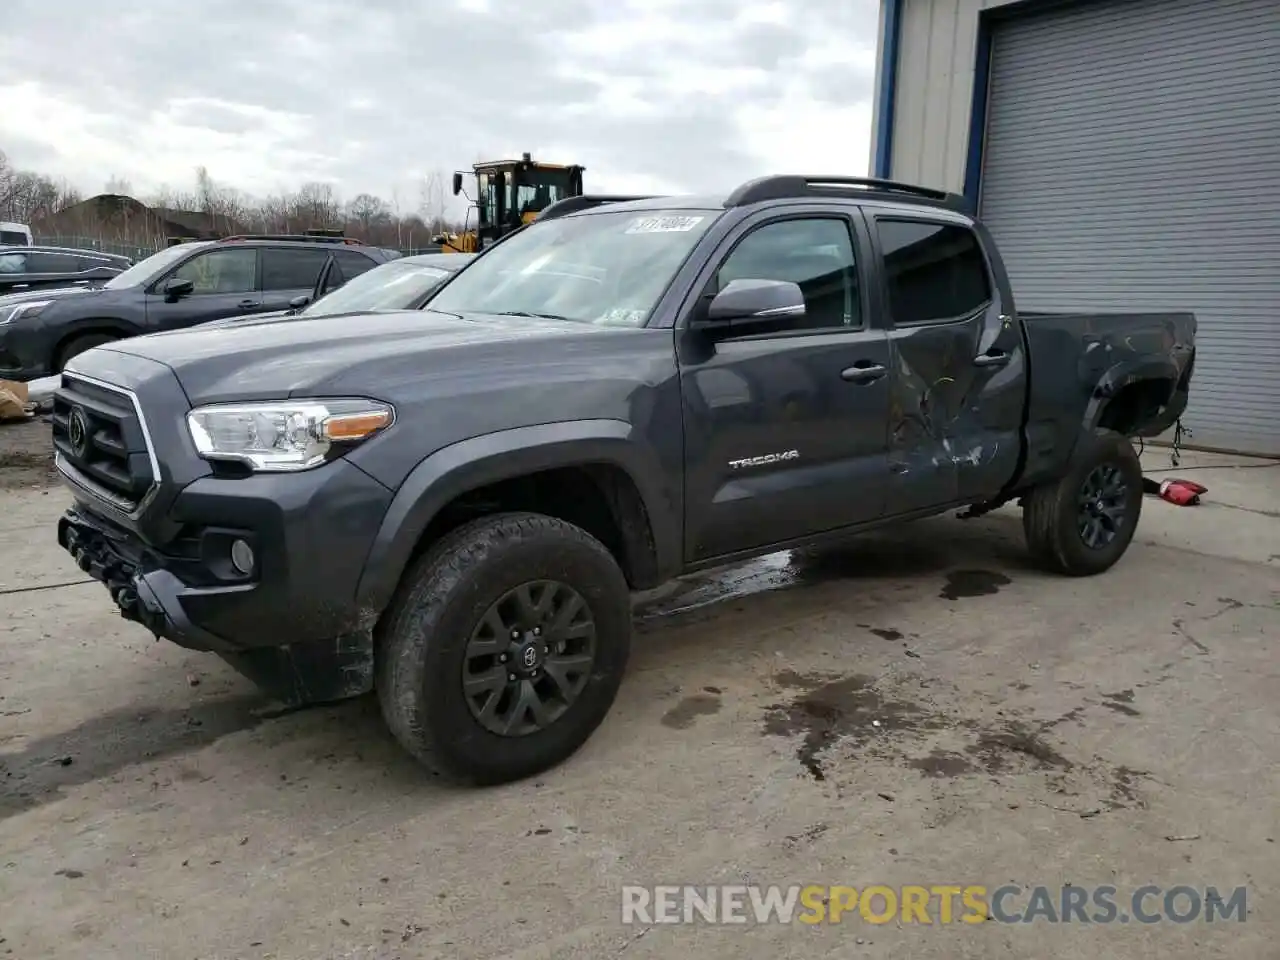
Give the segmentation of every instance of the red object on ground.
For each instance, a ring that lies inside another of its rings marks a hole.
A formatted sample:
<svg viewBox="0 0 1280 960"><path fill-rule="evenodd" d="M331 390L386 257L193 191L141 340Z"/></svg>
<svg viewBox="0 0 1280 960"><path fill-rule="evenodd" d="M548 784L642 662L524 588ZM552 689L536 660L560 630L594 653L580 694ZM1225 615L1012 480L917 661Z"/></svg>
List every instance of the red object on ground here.
<svg viewBox="0 0 1280 960"><path fill-rule="evenodd" d="M1198 505L1200 501L1200 495L1208 492L1206 487L1192 481L1177 479L1168 479L1159 484L1159 496L1163 499L1178 506Z"/></svg>

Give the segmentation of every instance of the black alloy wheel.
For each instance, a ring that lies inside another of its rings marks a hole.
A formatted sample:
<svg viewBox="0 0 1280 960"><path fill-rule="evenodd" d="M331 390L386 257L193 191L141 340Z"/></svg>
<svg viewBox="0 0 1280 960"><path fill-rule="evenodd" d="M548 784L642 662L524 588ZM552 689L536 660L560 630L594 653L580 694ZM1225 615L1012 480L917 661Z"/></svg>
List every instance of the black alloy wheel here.
<svg viewBox="0 0 1280 960"><path fill-rule="evenodd" d="M462 683L465 699L473 717L489 732L506 737L524 736L545 729L558 720L574 703L590 676L596 654L596 627L588 604L575 589L557 581L543 580L524 583L506 593L488 608L470 637L464 654Z"/></svg>
<svg viewBox="0 0 1280 960"><path fill-rule="evenodd" d="M1104 549L1112 543L1125 527L1129 492L1128 485L1119 467L1113 463L1103 463L1094 467L1082 484L1078 499L1078 527L1081 539L1086 546L1095 550Z"/></svg>

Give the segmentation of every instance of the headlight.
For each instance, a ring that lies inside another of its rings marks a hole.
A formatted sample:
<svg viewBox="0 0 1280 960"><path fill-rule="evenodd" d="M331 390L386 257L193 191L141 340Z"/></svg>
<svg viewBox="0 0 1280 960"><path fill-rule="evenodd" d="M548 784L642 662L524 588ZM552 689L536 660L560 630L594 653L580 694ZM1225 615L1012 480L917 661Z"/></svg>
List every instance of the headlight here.
<svg viewBox="0 0 1280 960"><path fill-rule="evenodd" d="M0 324L10 323L22 317L36 316L54 301L49 299L44 301L28 301L20 303L10 308L0 308Z"/></svg>
<svg viewBox="0 0 1280 960"><path fill-rule="evenodd" d="M305 470L327 461L340 451L364 440L394 423L394 410L388 405L365 399L325 399L235 404L215 404L194 409L187 414L188 427L196 449L203 458L210 460L232 460L246 463L256 471L272 472Z"/></svg>

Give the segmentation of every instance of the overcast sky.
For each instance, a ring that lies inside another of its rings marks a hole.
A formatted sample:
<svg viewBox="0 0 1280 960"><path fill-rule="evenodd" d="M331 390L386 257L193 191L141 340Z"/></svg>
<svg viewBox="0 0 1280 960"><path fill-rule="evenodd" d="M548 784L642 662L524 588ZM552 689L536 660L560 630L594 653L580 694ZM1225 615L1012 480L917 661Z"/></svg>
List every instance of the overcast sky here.
<svg viewBox="0 0 1280 960"><path fill-rule="evenodd" d="M4 30L0 35L0 146L15 165L67 178L86 192L99 192L111 176L125 178L142 194L162 185L190 190L194 166L205 164L215 180L256 195L290 189L307 180L330 180L345 198L366 190L414 208L422 178L527 151L547 161L583 163L588 191L682 192L719 188L765 172L867 172L878 0L758 2L731 0L400 0L117 0L5 0Z"/></svg>

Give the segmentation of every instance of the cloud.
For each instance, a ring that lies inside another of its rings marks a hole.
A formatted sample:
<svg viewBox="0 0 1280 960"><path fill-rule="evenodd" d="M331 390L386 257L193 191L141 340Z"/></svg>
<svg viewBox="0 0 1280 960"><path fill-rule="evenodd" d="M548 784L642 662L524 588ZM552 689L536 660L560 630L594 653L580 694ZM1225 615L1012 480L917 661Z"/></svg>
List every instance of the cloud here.
<svg viewBox="0 0 1280 960"><path fill-rule="evenodd" d="M190 188L196 166L205 165L215 180L260 196L313 180L330 182L346 197L365 191L414 203L424 177L527 151L551 161L583 163L588 191L678 192L722 189L767 171L867 172L877 0L810 0L806 3L663 0L279 0L264 4L185 4L181 10L155 0L115 0L108 17L87 0L6 0L6 30L0 38L0 146L15 164L65 178L91 192L114 176L126 178L140 193L160 187Z"/></svg>

